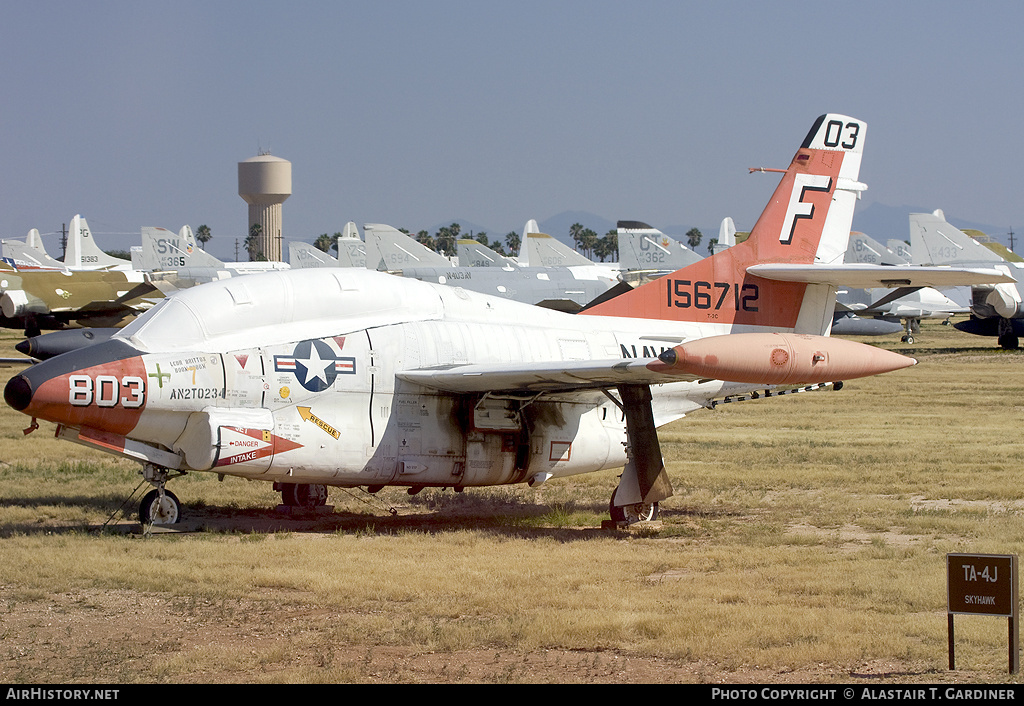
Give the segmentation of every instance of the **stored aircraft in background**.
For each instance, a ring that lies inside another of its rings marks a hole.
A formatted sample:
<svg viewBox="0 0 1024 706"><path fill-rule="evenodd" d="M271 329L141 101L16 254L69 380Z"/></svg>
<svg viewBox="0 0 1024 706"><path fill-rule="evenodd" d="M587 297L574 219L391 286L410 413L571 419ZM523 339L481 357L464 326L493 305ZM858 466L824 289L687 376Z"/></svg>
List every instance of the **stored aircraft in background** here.
<svg viewBox="0 0 1024 706"><path fill-rule="evenodd" d="M63 262L65 267L72 270L90 269L101 270L132 270L134 265L129 261L109 255L98 246L85 219L77 214L71 219L69 230L67 246Z"/></svg>
<svg viewBox="0 0 1024 706"><path fill-rule="evenodd" d="M178 233L159 227L142 227L141 232L141 247L132 263L137 269L150 273L154 279L163 279L174 283L180 288L240 275L247 275L290 268L288 263L276 261L224 262L199 247L190 226L184 226Z"/></svg>
<svg viewBox="0 0 1024 706"><path fill-rule="evenodd" d="M551 309L573 313L579 311L619 283L618 277L607 275L593 268L559 267L464 267L453 264L444 256L429 249L406 234L390 226L379 224L364 224L364 232L368 264L376 262L387 271L402 277L442 284Z"/></svg>
<svg viewBox="0 0 1024 706"><path fill-rule="evenodd" d="M510 267L517 268L521 266L515 258L502 255L476 240L465 238L459 238L456 244L456 251L458 263L462 267Z"/></svg>
<svg viewBox="0 0 1024 706"><path fill-rule="evenodd" d="M332 268L274 272L213 282L170 296L107 341L39 363L11 379L4 392L7 404L31 417L56 423L58 437L138 461L153 488L140 507L141 522L175 522L181 506L165 483L174 475L197 470L275 482L287 504L323 504L328 486L379 488L386 486L463 488L527 482L534 487L555 478L624 466L609 506L614 520L627 521L655 517L659 502L673 494L657 439L657 427L724 399L819 386L906 367L915 361L893 352L827 336L855 202L864 185L857 181L866 129L864 122L835 114L819 117L803 141L747 241L576 315L374 271Z"/></svg>
<svg viewBox="0 0 1024 706"><path fill-rule="evenodd" d="M2 252L4 259L23 271L30 269L61 269L71 271L94 270L118 270L125 271L133 269L131 261L109 255L99 248L85 219L77 213L71 220L67 236L67 244L63 262L52 258L46 251L37 229L31 229L25 241L2 240Z"/></svg>
<svg viewBox="0 0 1024 706"><path fill-rule="evenodd" d="M952 315L969 313L968 303L957 292L957 288L941 291L932 287L914 287L908 286L889 290L841 288L837 295L836 332L865 335L903 330L902 342L913 343L915 334L920 332L920 319L933 318L949 319ZM894 267L905 267L911 265L905 255L881 244L863 233L853 232L851 236L845 262ZM861 321L854 325L853 314ZM867 319L873 319L875 323L869 323Z"/></svg>
<svg viewBox="0 0 1024 706"><path fill-rule="evenodd" d="M520 249L526 258L520 258L521 263L533 267L554 267L569 268L578 277L618 280L621 268L618 263L596 263L551 235L530 230L537 227L536 221L531 219L524 228L523 243Z"/></svg>
<svg viewBox="0 0 1024 706"><path fill-rule="evenodd" d="M289 264L292 269L302 269L328 267L341 267L338 259L323 251L312 244L300 241L293 241L288 243L289 259Z"/></svg>
<svg viewBox="0 0 1024 706"><path fill-rule="evenodd" d="M366 249L365 244L359 235L358 229L355 223L350 221L344 226L341 237L336 240L337 245L339 265L345 267L358 267L363 268L367 266Z"/></svg>
<svg viewBox="0 0 1024 706"><path fill-rule="evenodd" d="M26 271L32 269L65 269L64 263L51 257L46 251L38 229L33 228L29 231L25 241L3 239L0 243L0 247L4 261L21 271Z"/></svg>
<svg viewBox="0 0 1024 706"><path fill-rule="evenodd" d="M345 226L339 237L335 241L338 256L334 257L311 244L303 242L289 242L289 262L292 268L335 267L357 267L362 268L366 266L366 254L365 245L361 239L356 224L350 221Z"/></svg>
<svg viewBox="0 0 1024 706"><path fill-rule="evenodd" d="M915 262L928 264L994 268L1012 277L1016 282L988 283L974 284L971 288L970 319L953 324L956 329L972 334L996 337L999 346L1005 349L1019 348L1019 338L1024 332L1024 298L1019 278L1024 271L1024 263L1011 261L947 222L941 209L929 214L910 214L911 248Z"/></svg>
<svg viewBox="0 0 1024 706"><path fill-rule="evenodd" d="M26 336L37 336L45 329L62 329L71 326L100 327L120 327L165 297L165 290L148 281L143 274L131 271L73 271L36 269L25 271L10 269L0 269L0 311L3 315L0 322L4 328L23 328Z"/></svg>
<svg viewBox="0 0 1024 706"><path fill-rule="evenodd" d="M44 329L62 329L70 327L120 327L164 297L174 287L152 284L144 274L133 270L130 262L107 255L97 245L85 220L77 214L71 221L68 240L68 262L57 261L47 254L36 229L31 229L26 242L3 240L4 259L15 266L0 268L0 327L24 329L26 337L39 336Z"/></svg>
<svg viewBox="0 0 1024 706"><path fill-rule="evenodd" d="M657 278L703 259L700 255L659 230L639 221L619 220L617 224L617 233L619 261L623 279L630 282L641 282Z"/></svg>

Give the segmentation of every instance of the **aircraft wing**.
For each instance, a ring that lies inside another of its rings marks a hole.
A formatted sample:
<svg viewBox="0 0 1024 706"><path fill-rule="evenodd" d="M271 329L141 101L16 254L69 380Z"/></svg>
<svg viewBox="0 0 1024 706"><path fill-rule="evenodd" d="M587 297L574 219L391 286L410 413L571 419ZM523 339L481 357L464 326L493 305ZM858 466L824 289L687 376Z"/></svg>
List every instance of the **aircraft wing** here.
<svg viewBox="0 0 1024 706"><path fill-rule="evenodd" d="M509 392L530 393L576 392L616 387L706 380L773 385L813 384L839 381L896 370L915 364L915 360L894 352L846 340L822 336L781 333L741 333L706 337L682 343L664 351L657 358L452 365L405 371L397 374L400 379L451 393Z"/></svg>
<svg viewBox="0 0 1024 706"><path fill-rule="evenodd" d="M867 264L821 265L813 264L759 264L748 267L746 271L750 274L770 280L824 284L864 289L883 287L945 287L1016 282L1013 278L999 270L991 268L957 268L945 266L883 266Z"/></svg>
<svg viewBox="0 0 1024 706"><path fill-rule="evenodd" d="M705 379L698 375L681 371L664 372L650 369L649 364L658 362L656 358L618 359L599 361L555 361L544 363L502 364L473 364L433 367L401 372L396 375L406 381L451 393L506 392L549 393L602 389L624 384L654 384Z"/></svg>

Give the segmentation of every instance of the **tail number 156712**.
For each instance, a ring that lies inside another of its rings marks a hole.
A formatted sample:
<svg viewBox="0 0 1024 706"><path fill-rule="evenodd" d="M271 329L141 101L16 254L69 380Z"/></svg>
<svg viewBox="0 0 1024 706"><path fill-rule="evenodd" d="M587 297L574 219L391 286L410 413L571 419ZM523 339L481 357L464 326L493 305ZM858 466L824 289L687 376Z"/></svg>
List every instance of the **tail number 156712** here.
<svg viewBox="0 0 1024 706"><path fill-rule="evenodd" d="M679 308L694 308L704 310L720 310L724 307L739 311L758 312L759 289L757 285L752 283L743 284L723 282L696 281L667 278L667 294L669 306Z"/></svg>

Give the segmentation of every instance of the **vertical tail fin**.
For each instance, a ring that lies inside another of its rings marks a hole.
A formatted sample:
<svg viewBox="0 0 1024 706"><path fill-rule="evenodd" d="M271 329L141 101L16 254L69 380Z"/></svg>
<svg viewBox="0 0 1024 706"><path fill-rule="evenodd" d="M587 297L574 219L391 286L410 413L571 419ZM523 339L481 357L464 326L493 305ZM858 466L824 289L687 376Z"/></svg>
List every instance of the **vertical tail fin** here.
<svg viewBox="0 0 1024 706"><path fill-rule="evenodd" d="M198 247L190 226L185 226L176 234L164 228L152 227L141 227L141 251L139 263L143 269L155 271L178 270L189 268L203 268L222 269L226 266L222 261Z"/></svg>
<svg viewBox="0 0 1024 706"><path fill-rule="evenodd" d="M945 265L972 263L1002 263L1004 259L981 243L947 222L941 209L929 214L912 213L909 217L911 240L911 250L914 262L918 264Z"/></svg>
<svg viewBox="0 0 1024 706"><path fill-rule="evenodd" d="M865 186L858 181L866 123L842 115L828 114L818 118L800 146L767 205L745 241L588 310L585 314L661 319L722 325L747 330L793 330L804 333L827 333L835 303L835 290L829 286L775 281L748 274L747 267L762 263L827 264L842 263L850 235L855 201Z"/></svg>
<svg viewBox="0 0 1024 706"><path fill-rule="evenodd" d="M331 267L338 267L340 262L332 256L320 250L313 245L305 242L293 241L288 244L289 262L292 269L301 269Z"/></svg>
<svg viewBox="0 0 1024 706"><path fill-rule="evenodd" d="M370 223L364 225L366 252L366 267L373 269L383 269L389 271L394 271L415 267L450 267L451 263L446 257L429 249L408 235L390 226Z"/></svg>
<svg viewBox="0 0 1024 706"><path fill-rule="evenodd" d="M543 233L532 232L526 234L525 244L527 249L529 266L533 267L544 266L562 267L567 266L587 266L595 264L583 255L551 236Z"/></svg>
<svg viewBox="0 0 1024 706"><path fill-rule="evenodd" d="M128 269L131 265L130 261L111 256L102 251L96 243L93 237L85 219L76 214L72 220L69 232L69 239L64 261L65 266L72 269L97 269L120 268Z"/></svg>
<svg viewBox="0 0 1024 706"><path fill-rule="evenodd" d="M337 239L338 261L339 266L346 267L355 267L362 268L366 267L366 249L355 223L351 221L346 223L341 237Z"/></svg>
<svg viewBox="0 0 1024 706"><path fill-rule="evenodd" d="M669 237L657 229L639 221L617 221L617 236L620 268L626 271L646 270L661 271L673 271L701 260L700 255L684 246L681 242Z"/></svg>

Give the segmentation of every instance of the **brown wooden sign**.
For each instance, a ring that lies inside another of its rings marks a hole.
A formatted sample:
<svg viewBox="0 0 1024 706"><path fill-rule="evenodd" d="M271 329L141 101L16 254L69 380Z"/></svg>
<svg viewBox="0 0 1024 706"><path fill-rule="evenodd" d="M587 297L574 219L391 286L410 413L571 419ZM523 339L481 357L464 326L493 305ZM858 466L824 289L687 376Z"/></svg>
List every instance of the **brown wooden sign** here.
<svg viewBox="0 0 1024 706"><path fill-rule="evenodd" d="M1017 673L1019 669L1018 642L1018 584L1016 555L952 554L947 554L947 595L949 668L955 669L953 614L975 614L1008 617L1009 668L1011 673Z"/></svg>
<svg viewBox="0 0 1024 706"><path fill-rule="evenodd" d="M976 614L1011 617L1016 614L1016 557L1012 555L947 554L948 592L947 608L949 613Z"/></svg>

